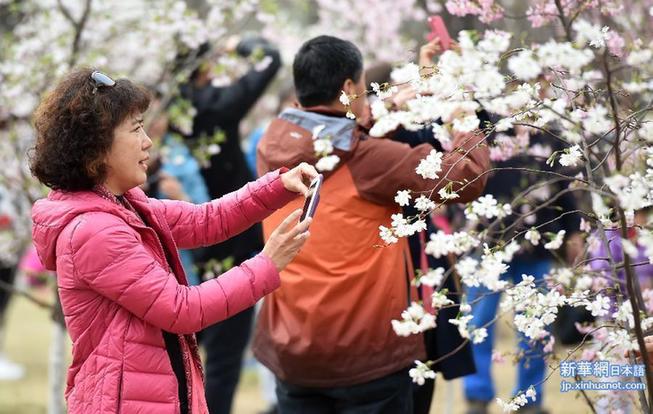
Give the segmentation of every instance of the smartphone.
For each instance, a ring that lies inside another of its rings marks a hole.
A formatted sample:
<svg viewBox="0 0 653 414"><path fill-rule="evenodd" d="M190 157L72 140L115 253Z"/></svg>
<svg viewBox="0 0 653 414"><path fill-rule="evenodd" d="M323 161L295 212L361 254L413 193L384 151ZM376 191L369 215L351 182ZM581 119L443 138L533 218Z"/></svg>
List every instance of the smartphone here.
<svg viewBox="0 0 653 414"><path fill-rule="evenodd" d="M428 18L428 22L431 29L431 32L427 35L427 39L430 43L435 37L439 38L439 42L442 49L446 50L450 49L452 41L443 19L438 15L433 15Z"/></svg>
<svg viewBox="0 0 653 414"><path fill-rule="evenodd" d="M320 198L320 191L323 180L323 175L319 174L311 183L309 187L309 193L304 204L303 211L299 222L306 220L304 219L313 217L317 208Z"/></svg>

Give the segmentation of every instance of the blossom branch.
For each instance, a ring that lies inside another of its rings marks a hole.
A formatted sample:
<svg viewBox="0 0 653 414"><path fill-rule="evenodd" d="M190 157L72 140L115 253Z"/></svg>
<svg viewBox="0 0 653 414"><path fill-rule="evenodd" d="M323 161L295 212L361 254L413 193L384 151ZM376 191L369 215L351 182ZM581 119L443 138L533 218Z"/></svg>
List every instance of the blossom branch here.
<svg viewBox="0 0 653 414"><path fill-rule="evenodd" d="M634 321L634 329L641 355L644 363L648 393L648 403L649 407L653 407L653 373L651 369L649 354L645 344L641 323L641 318L640 311L646 314L646 308L637 300L641 298L641 288L636 287L636 277L630 264L630 258L628 253L624 250L624 265L626 276L626 285L633 313ZM624 211L621 207L617 207L621 231L622 240L627 240L628 236L628 230Z"/></svg>
<svg viewBox="0 0 653 414"><path fill-rule="evenodd" d="M17 288L11 284L7 283L4 281L0 280L0 289L4 290L12 294L15 294L26 298L31 302L44 309L53 310L54 308L53 304L47 302L35 296L24 290Z"/></svg>
<svg viewBox="0 0 653 414"><path fill-rule="evenodd" d="M71 47L71 54L68 63L69 68L72 68L76 63L80 47L81 36L89 17L91 9L92 0L85 0L84 8L79 21L75 20L70 12L63 4L62 0L57 0L58 8L64 16L72 25L74 29L74 35Z"/></svg>

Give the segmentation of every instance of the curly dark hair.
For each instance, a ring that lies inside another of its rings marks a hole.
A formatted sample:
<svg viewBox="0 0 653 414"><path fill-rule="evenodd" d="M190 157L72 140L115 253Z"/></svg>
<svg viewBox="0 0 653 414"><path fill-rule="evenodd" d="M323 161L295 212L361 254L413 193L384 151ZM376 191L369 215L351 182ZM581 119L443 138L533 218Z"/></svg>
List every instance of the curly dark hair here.
<svg viewBox="0 0 653 414"><path fill-rule="evenodd" d="M69 73L41 102L34 115L34 122L36 130L36 143L30 152L30 168L33 175L42 183L54 190L72 191L87 190L104 181L107 173L103 160L111 148L116 127L129 116L147 111L151 98L147 90L125 79L117 79L114 86L100 86L96 88L91 76L93 69L83 68Z"/></svg>

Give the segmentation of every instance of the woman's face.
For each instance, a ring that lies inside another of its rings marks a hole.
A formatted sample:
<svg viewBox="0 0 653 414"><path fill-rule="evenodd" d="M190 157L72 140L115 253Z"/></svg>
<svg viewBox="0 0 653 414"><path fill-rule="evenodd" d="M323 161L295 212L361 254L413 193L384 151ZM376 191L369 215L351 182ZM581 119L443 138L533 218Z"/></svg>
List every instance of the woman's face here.
<svg viewBox="0 0 653 414"><path fill-rule="evenodd" d="M110 150L105 159L107 170L107 178L104 185L116 195L120 195L132 188L144 184L147 178L147 163L152 142L143 128L143 114L135 114L126 118L114 131L114 139Z"/></svg>

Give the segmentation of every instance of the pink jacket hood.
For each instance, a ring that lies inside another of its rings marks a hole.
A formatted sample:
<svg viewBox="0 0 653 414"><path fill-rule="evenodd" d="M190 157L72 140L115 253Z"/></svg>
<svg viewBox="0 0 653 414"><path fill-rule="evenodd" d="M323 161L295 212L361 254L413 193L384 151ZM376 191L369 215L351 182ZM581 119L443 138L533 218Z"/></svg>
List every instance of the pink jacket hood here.
<svg viewBox="0 0 653 414"><path fill-rule="evenodd" d="M125 209L108 200L100 197L92 191L71 192L51 191L47 198L39 200L33 205L32 214L34 227L33 236L33 241L40 259L48 270L56 271L56 247L59 234L74 218L84 213L93 212L107 212L119 216L128 222L131 217L127 214ZM132 189L125 194L129 200L136 200L145 201L146 197L140 189Z"/></svg>

